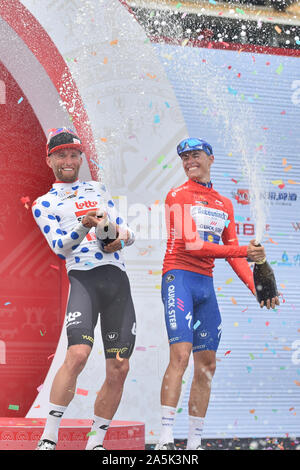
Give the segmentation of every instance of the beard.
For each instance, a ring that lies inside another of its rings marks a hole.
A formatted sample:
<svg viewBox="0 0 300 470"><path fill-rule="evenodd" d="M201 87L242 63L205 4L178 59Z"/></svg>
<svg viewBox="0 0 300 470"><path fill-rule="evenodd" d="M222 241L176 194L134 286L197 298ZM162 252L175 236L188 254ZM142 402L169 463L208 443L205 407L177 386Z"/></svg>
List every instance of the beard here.
<svg viewBox="0 0 300 470"><path fill-rule="evenodd" d="M78 179L79 169L74 169L74 172L70 172L70 174L67 173L69 172L63 172L59 167L55 172L55 176L57 180L68 183L72 183L76 181Z"/></svg>

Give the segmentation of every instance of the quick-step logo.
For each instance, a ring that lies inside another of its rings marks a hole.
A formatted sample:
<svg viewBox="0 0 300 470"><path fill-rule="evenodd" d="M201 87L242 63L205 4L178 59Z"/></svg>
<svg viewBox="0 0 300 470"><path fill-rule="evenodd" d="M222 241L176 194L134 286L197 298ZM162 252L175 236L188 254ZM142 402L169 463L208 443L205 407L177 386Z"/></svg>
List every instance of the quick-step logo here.
<svg viewBox="0 0 300 470"><path fill-rule="evenodd" d="M176 316L174 306L175 308L175 287L172 283L169 287L168 285L168 316L169 320L170 328L174 330L177 329Z"/></svg>

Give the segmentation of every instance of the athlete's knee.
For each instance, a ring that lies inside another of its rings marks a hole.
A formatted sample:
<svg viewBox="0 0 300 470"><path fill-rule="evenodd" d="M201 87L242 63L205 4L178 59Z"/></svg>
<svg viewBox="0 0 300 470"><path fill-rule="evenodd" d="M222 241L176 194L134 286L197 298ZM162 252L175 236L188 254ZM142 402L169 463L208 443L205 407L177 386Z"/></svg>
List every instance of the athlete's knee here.
<svg viewBox="0 0 300 470"><path fill-rule="evenodd" d="M71 373L75 374L79 374L83 369L86 363L90 353L91 349L89 346L85 345L74 345L70 347L69 347L65 361L65 364Z"/></svg>
<svg viewBox="0 0 300 470"><path fill-rule="evenodd" d="M106 373L106 377L107 383L111 384L113 386L118 385L116 384L122 385L125 381L129 371L129 360L125 359L121 361L116 359L108 359L107 362Z"/></svg>
<svg viewBox="0 0 300 470"><path fill-rule="evenodd" d="M206 380L204 381L210 382L212 379L215 373L216 367L216 362L214 359L210 359L212 360L202 362L198 362L194 367L194 378L199 381Z"/></svg>
<svg viewBox="0 0 300 470"><path fill-rule="evenodd" d="M183 349L181 350L177 350L176 353L171 355L170 364L180 372L184 372L186 369L188 365L190 356L190 351Z"/></svg>

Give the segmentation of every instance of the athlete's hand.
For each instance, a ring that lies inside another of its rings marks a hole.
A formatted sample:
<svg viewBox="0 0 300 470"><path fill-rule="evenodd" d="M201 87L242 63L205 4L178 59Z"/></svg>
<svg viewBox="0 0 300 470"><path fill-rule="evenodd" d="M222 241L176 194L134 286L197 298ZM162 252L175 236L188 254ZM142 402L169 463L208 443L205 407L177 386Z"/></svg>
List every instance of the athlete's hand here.
<svg viewBox="0 0 300 470"><path fill-rule="evenodd" d="M87 228L89 228L96 227L99 222L99 218L97 217L96 216L97 211L89 211L84 217L81 222Z"/></svg>
<svg viewBox="0 0 300 470"><path fill-rule="evenodd" d="M116 230L119 234L117 238L112 242L108 244L103 247L103 251L107 253L112 253L121 250L125 246L127 241L129 237L129 234L127 230L122 229L118 226L116 226Z"/></svg>
<svg viewBox="0 0 300 470"><path fill-rule="evenodd" d="M267 309L271 309L270 308L274 309L275 307L275 305L280 305L279 297L277 296L271 299L267 299L266 304L262 300L260 303L260 307L263 308L264 306L265 305Z"/></svg>
<svg viewBox="0 0 300 470"><path fill-rule="evenodd" d="M258 261L258 262L263 260L266 256L265 251L263 246L259 246L255 245L255 240L251 240L247 248L247 256L250 260L255 262Z"/></svg>

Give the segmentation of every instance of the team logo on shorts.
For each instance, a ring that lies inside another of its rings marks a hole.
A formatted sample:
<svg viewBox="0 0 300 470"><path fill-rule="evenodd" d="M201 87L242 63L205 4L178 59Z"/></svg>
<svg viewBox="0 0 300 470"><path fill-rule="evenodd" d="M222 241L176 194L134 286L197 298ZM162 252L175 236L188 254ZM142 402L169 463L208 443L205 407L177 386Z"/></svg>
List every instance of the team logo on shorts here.
<svg viewBox="0 0 300 470"><path fill-rule="evenodd" d="M109 341L115 341L118 337L119 336L117 332L110 332L106 334L106 339Z"/></svg>
<svg viewBox="0 0 300 470"><path fill-rule="evenodd" d="M168 274L166 277L166 282L168 283L174 280L175 278L176 277L172 274Z"/></svg>
<svg viewBox="0 0 300 470"><path fill-rule="evenodd" d="M67 327L71 325L75 325L81 323L81 319L80 321L76 320L83 314L80 312L70 312L66 314L66 325Z"/></svg>

